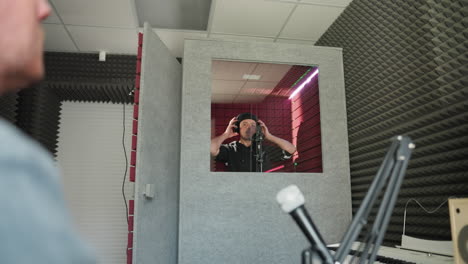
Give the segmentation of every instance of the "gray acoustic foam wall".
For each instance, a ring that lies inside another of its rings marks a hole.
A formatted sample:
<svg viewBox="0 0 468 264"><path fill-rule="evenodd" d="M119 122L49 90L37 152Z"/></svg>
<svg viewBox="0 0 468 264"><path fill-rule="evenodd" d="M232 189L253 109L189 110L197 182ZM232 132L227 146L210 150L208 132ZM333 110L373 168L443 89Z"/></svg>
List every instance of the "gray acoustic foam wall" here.
<svg viewBox="0 0 468 264"><path fill-rule="evenodd" d="M444 0L390 1L368 0L354 0L315 45L343 47L350 154L353 213L357 209L382 159L389 138L398 134L405 134L412 137L416 145L384 242L389 245L400 244L405 204L413 197L429 209L434 209L450 196L468 196L468 188L468 1ZM413 202L409 202L405 234L421 238L443 240L451 239L447 204L433 214L427 214Z"/></svg>
<svg viewBox="0 0 468 264"><path fill-rule="evenodd" d="M180 144L181 88L182 68L180 64L170 53L148 24L145 24L143 39L143 45L138 123L138 135L136 169L135 215L133 263L158 263L177 264L178 227ZM153 184L155 198L147 199L143 196L146 184Z"/></svg>
<svg viewBox="0 0 468 264"><path fill-rule="evenodd" d="M306 205L325 240L329 243L339 241L351 220L351 200L344 86L341 49L272 43L252 42L229 42L209 40L186 40L184 50L184 72L183 81L180 197L179 264L258 263L300 263L300 252L309 245L301 232L290 217L282 212L275 200L276 195L279 190L291 184L297 184L305 194ZM210 172L210 147L211 65L213 59L250 61L307 65L318 65L320 72L319 76L323 164L323 173L252 173Z"/></svg>
<svg viewBox="0 0 468 264"><path fill-rule="evenodd" d="M17 93L6 93L8 94L1 95L0 98L0 117L1 117L13 123L17 122L16 121L17 109L18 100L17 102L18 97Z"/></svg>
<svg viewBox="0 0 468 264"><path fill-rule="evenodd" d="M60 119L61 100L59 98L52 90L40 84L36 86L20 91L18 94L19 95L16 125L39 142L54 155L57 153L57 144L58 130Z"/></svg>
<svg viewBox="0 0 468 264"><path fill-rule="evenodd" d="M43 144L51 153L56 154L58 128L60 119L60 107L62 101L102 102L123 103L133 103L133 92L135 85L136 56L124 55L107 55L107 60L103 62L98 61L98 54L80 53L46 52L44 56L46 74L44 80L40 83L17 93L6 94L0 97L0 116L14 123L29 135Z"/></svg>
<svg viewBox="0 0 468 264"><path fill-rule="evenodd" d="M132 103L133 101L131 94L135 87L136 56L130 55L116 55L108 54L105 62L98 61L98 53L75 53L53 52L47 52L45 55L46 77L43 83L50 88L59 96L61 100L71 101L94 102Z"/></svg>

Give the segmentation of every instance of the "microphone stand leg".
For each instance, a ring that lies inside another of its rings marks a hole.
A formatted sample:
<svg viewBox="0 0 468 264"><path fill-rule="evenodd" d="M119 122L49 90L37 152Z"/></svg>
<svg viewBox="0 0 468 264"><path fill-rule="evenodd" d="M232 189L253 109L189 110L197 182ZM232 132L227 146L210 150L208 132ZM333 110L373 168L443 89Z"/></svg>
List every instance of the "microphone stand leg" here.
<svg viewBox="0 0 468 264"><path fill-rule="evenodd" d="M302 256L302 260L301 264L312 264L312 252L311 248L306 248L308 249L303 250L301 256Z"/></svg>
<svg viewBox="0 0 468 264"><path fill-rule="evenodd" d="M308 248L302 251L302 260L301 264L322 264L324 263L323 260L318 253L313 247L309 248Z"/></svg>

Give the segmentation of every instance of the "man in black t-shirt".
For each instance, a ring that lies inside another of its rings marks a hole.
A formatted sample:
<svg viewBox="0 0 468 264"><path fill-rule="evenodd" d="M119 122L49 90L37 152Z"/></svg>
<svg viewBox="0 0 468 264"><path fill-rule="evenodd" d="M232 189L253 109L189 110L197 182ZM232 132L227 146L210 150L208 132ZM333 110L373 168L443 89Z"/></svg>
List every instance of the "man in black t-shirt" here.
<svg viewBox="0 0 468 264"><path fill-rule="evenodd" d="M275 159L289 159L296 150L296 147L291 143L285 140L271 134L263 121L258 120L256 116L250 113L243 113L236 117L232 118L223 134L212 139L210 149L211 154L217 161L226 162L229 171L250 172L271 170L271 161L275 161ZM258 138L260 135L267 141L272 143L277 147L271 146L264 146ZM240 135L239 141L233 141L228 144L222 144L226 139ZM262 162L257 161L261 158ZM259 153L264 153L260 156Z"/></svg>

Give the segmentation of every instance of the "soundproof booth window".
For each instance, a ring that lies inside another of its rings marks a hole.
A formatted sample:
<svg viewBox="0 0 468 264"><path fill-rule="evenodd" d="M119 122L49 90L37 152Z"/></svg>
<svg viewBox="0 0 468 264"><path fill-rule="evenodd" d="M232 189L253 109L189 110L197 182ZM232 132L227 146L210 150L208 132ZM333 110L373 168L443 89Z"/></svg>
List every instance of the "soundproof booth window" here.
<svg viewBox="0 0 468 264"><path fill-rule="evenodd" d="M262 172L266 173L283 172L293 172L322 173L322 165L319 92L319 70L317 66L279 64L217 60L212 60L211 118L210 170L217 172Z"/></svg>

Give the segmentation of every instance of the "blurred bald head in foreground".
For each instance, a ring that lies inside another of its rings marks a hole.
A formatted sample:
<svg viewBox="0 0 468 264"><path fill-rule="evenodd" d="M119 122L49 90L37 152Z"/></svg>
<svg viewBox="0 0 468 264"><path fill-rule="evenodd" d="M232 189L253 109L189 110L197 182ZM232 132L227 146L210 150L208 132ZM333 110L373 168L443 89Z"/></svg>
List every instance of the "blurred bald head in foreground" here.
<svg viewBox="0 0 468 264"><path fill-rule="evenodd" d="M16 91L42 79L44 75L43 52L44 35L41 23L51 12L51 8L47 0L0 0L0 91L0 95L10 91Z"/></svg>
<svg viewBox="0 0 468 264"><path fill-rule="evenodd" d="M25 264L29 263L46 264L60 264L71 263L90 264L95 263L94 253L82 241L73 226L71 217L66 207L61 186L61 179L52 155L39 144L12 124L0 118L0 202L0 264ZM44 34L41 23L50 13L51 9L47 0L0 0L0 95L30 86L44 77L43 53Z"/></svg>

